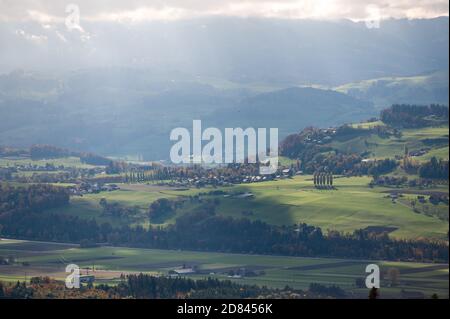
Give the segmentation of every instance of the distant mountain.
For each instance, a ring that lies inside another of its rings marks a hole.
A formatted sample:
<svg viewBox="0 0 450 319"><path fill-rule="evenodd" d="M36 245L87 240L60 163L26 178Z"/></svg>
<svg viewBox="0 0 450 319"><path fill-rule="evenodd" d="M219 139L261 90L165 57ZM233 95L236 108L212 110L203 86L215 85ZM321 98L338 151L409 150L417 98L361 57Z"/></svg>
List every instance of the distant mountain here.
<svg viewBox="0 0 450 319"><path fill-rule="evenodd" d="M218 89L208 85L192 82L154 80L143 71L107 69L76 72L63 76L45 76L24 72L16 72L0 77L0 145L26 147L32 144L49 144L78 151L94 152L103 155L123 156L128 155L141 155L151 160L168 158L170 146L169 133L175 126L191 128L193 119L202 119L205 125L220 127L279 127L281 137L310 125L323 126L359 120L375 113L371 104L338 92L308 88L292 88L259 94L247 89Z"/></svg>
<svg viewBox="0 0 450 319"><path fill-rule="evenodd" d="M321 127L358 121L379 113L373 108L396 103L426 104L440 102L448 98L448 72L430 73L430 70L448 70L449 40L449 17L417 20L383 20L380 29L368 29L365 24L345 20L339 21L221 18L217 17L166 22L139 23L128 25L83 21L84 34L66 31L64 24L42 25L36 22L0 22L0 144L25 147L35 144L49 144L78 151L92 152L102 155L142 155L148 160L168 158L170 144L169 133L175 127L191 127L193 119L202 119L207 126L224 127L279 127L280 138L310 125Z"/></svg>
<svg viewBox="0 0 450 319"><path fill-rule="evenodd" d="M335 90L345 93L354 97L370 101L374 103L377 108L382 108L387 107L393 104L421 104L425 105L432 104L441 104L448 105L449 97L449 74L448 69L440 71L434 72L416 76L402 77L389 77L367 80L343 85L335 88Z"/></svg>
<svg viewBox="0 0 450 319"><path fill-rule="evenodd" d="M382 21L379 29L369 29L363 22L357 23L346 20L334 21L224 18L216 17L167 22L136 23L131 25L82 21L85 33L71 32L65 28L64 23L48 25L38 23L0 22L0 72L9 72L18 68L29 70L61 70L90 69L98 67L150 68L156 74L167 79L178 79L182 76L222 79L233 83L285 87L300 85L323 84L335 86L357 81L392 76L409 76L448 68L449 42L449 17L412 20L403 19Z"/></svg>

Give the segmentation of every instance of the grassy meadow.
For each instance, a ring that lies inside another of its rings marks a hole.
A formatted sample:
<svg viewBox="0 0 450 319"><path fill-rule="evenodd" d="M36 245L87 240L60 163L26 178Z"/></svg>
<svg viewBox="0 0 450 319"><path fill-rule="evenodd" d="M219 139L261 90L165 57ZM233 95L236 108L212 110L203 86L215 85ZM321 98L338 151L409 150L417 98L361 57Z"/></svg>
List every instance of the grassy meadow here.
<svg viewBox="0 0 450 319"><path fill-rule="evenodd" d="M121 248L117 247L105 247L82 249L75 245L9 240L0 240L0 255L17 257L17 264L10 266L0 266L0 281L15 281L36 276L48 276L62 280L66 277L65 266L71 262L80 266L83 275L87 273L95 275L97 283L117 284L121 274L142 272L155 275L167 275L169 271L184 266L197 268L196 273L188 276L192 278L200 278L213 277L221 279L229 279L241 283L281 288L287 285L294 288L307 289L310 283L320 283L326 285L338 285L354 297L366 298L368 292L366 288L358 288L355 284L355 280L366 276L365 267L372 263L379 265L384 278L381 284L381 297L397 298L405 297L401 291L420 293L429 298L435 292L441 297L448 298L448 264L431 264L320 258L310 258L232 254L203 252ZM229 271L241 269L257 272L256 276L236 278L229 278ZM391 287L392 279L388 274L393 267L400 273L396 285ZM24 261L29 266L22 266Z"/></svg>
<svg viewBox="0 0 450 319"><path fill-rule="evenodd" d="M88 168L86 169L97 167L89 164L82 163L79 157L71 157L50 159L34 160L24 157L23 158L19 157L0 157L0 167L5 167L19 165L45 166L47 164L51 164L55 166L73 167L80 168Z"/></svg>
<svg viewBox="0 0 450 319"><path fill-rule="evenodd" d="M423 238L446 239L449 224L438 217L415 213L412 208L400 201L393 202L389 196L390 188L369 188L370 177L335 178L336 190L320 190L313 188L312 176L295 176L294 178L260 183L244 184L222 189L231 194L243 192L252 192L255 198L246 198L215 196L202 196L206 198L216 198L220 201L215 213L220 215L258 220L277 225L291 225L299 222L321 227L324 231L333 230L348 232L371 226L394 227L396 230L389 234L395 238L414 239ZM161 187L154 185L123 185L120 190L87 195L72 198L69 206L52 210L48 212L71 214L86 218L96 218L100 221L110 221L113 225L123 223L120 219L102 216L102 209L99 204L100 198L105 198L109 202L114 202L129 206L138 206L142 213L142 220L132 222L147 226L149 222L144 213L152 202L160 198L175 199L213 190L212 188L194 189L175 189ZM184 207L160 224L165 225L173 223L177 217L196 208L196 204L192 204L187 201ZM443 186L429 191L448 192L448 188ZM413 199L415 191L419 195L423 190L407 189Z"/></svg>
<svg viewBox="0 0 450 319"><path fill-rule="evenodd" d="M406 129L402 130L402 136L398 137L382 138L376 135L364 136L360 136L344 141L334 141L329 145L343 152L352 152L357 153L370 152L370 158L381 159L388 158L392 158L404 155L405 144L410 151L414 151L429 148L430 150L423 156L413 157L420 162L426 161L434 156L440 159L448 160L449 156L448 140L449 134L449 129L447 125L443 127L429 127L417 129ZM362 123L354 126L364 128L370 128L374 123Z"/></svg>

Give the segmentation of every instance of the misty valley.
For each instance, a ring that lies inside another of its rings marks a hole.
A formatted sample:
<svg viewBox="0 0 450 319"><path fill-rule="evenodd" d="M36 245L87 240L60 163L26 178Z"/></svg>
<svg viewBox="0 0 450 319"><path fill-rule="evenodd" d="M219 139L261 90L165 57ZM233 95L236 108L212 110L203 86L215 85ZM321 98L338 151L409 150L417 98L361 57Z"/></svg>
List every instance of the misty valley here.
<svg viewBox="0 0 450 319"><path fill-rule="evenodd" d="M166 313L210 317L222 315L275 315L318 299L324 302L343 299L449 299L449 31L448 2L401 1L376 1L370 6L363 1L333 1L333 5L301 1L174 1L140 1L125 3L80 0L69 7L57 1L0 2L0 305L13 299L130 299L151 300Z"/></svg>

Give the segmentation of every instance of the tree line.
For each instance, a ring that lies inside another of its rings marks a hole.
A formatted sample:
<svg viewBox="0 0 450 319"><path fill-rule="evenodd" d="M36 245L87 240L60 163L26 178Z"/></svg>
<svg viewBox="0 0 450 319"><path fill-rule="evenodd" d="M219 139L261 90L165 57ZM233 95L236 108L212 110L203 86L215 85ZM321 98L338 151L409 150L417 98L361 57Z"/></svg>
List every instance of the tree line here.
<svg viewBox="0 0 450 319"><path fill-rule="evenodd" d="M72 151L54 146L50 145L42 144L37 144L31 146L29 150L29 154L30 158L34 160L49 159L69 157L79 157L82 163L93 165L98 165L103 166L110 165L112 160L102 156L87 152L82 152Z"/></svg>
<svg viewBox="0 0 450 319"><path fill-rule="evenodd" d="M430 161L423 164L419 167L418 171L421 178L440 179L448 179L449 173L449 161L439 160L436 159L436 157L432 157Z"/></svg>
<svg viewBox="0 0 450 319"><path fill-rule="evenodd" d="M327 286L319 284L311 284L309 290L294 289L288 286L281 289L233 282L229 280L220 280L210 277L203 279L193 279L181 277L154 276L140 273L126 276L121 275L119 284L115 285L102 284L96 285L84 285L78 289L69 290L64 288L64 283L47 277L32 277L29 284L24 282L8 283L0 283L0 299L6 298L21 299L64 299L80 298L89 299L189 299L243 299L250 298L254 299L283 298L344 298L348 295L338 286Z"/></svg>
<svg viewBox="0 0 450 319"><path fill-rule="evenodd" d="M398 104L390 106L391 107L382 111L380 116L382 121L387 124L398 127L411 128L415 128L443 124L448 123L449 117L449 107L442 105L437 105L433 104L428 106L404 104Z"/></svg>
<svg viewBox="0 0 450 319"><path fill-rule="evenodd" d="M214 204L208 205L203 209L178 217L173 225L149 228L124 226L116 228L107 223L98 224L94 219L88 220L68 215L43 213L42 209L68 204L68 197L61 189L46 185L36 185L28 187L30 191L2 188L0 192L0 230L3 235L15 238L49 241L106 243L119 246L125 246L142 248L177 249L255 254L298 256L316 257L320 256L396 260L439 261L448 262L448 244L444 242L396 240L390 238L385 234L376 234L363 230L358 230L351 234L343 234L335 231L324 234L320 228L301 223L297 225L285 226L277 226L258 221L251 221L247 219L237 219L215 215Z"/></svg>

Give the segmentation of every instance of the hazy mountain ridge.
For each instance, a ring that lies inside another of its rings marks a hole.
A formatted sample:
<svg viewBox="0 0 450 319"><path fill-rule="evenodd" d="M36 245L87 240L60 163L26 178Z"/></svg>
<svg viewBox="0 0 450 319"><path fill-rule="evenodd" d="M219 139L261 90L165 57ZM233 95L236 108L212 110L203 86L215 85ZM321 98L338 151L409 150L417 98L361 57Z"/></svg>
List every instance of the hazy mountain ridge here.
<svg viewBox="0 0 450 319"><path fill-rule="evenodd" d="M308 126L331 126L354 121L358 121L376 114L374 109L372 103L356 99L350 96L335 91L310 88L302 88L294 87L276 91L260 94L242 100L237 106L230 109L220 110L214 113L210 121L220 127L226 125L229 127L274 127L279 128L279 134L283 136Z"/></svg>
<svg viewBox="0 0 450 319"><path fill-rule="evenodd" d="M448 105L449 95L449 76L448 69L420 75L407 77L390 77L368 80L346 84L333 89L350 95L357 98L371 101L379 108L383 108L396 103L403 104L422 104L424 105L436 103Z"/></svg>
<svg viewBox="0 0 450 319"><path fill-rule="evenodd" d="M363 120L379 114L371 101L362 98L372 96L377 103L376 95L370 95L372 80L340 87L339 90L350 88L349 95L331 90L300 87L292 87L280 90L270 89L264 93L246 87L220 88L181 77L179 81L163 78L149 70L115 68L84 70L62 74L45 74L22 71L0 76L0 113L2 120L0 127L0 144L24 147L34 144L49 144L81 151L88 151L112 156L143 155L147 160L163 159L168 157L170 147L169 134L174 127L191 127L193 119L202 119L205 127L279 127L280 139L307 126L325 127ZM445 93L448 84L445 80L445 71L430 75L416 78L421 79L415 87L426 87L420 84L425 78L430 87L442 87ZM365 94L356 95L352 88L370 87ZM401 85L413 83L415 78L402 78ZM390 91L396 93L403 92L397 85ZM399 94L393 94L393 101Z"/></svg>
<svg viewBox="0 0 450 319"><path fill-rule="evenodd" d="M446 70L448 66L448 17L425 20L384 20L380 29L368 29L365 24L346 21L328 21L230 18L198 19L165 23L136 24L128 27L118 24L85 24L86 35L66 31L62 25L43 26L35 23L0 24L0 41L5 44L0 52L0 70L21 69L0 76L0 144L25 147L35 143L48 144L107 155L143 155L148 159L168 158L169 134L174 127L191 127L193 119L202 119L205 125L221 127L279 127L280 138L308 126L322 127L358 121L378 114L373 105L386 107L393 103L441 103L448 95L448 71L429 74L429 70ZM336 91L300 87L332 88Z"/></svg>
<svg viewBox="0 0 450 319"><path fill-rule="evenodd" d="M36 88L29 84L36 76L23 73L15 73L0 79L0 87L4 88L7 82L3 79L13 78L15 83L28 83L21 86L21 90L12 91L4 90L5 94L0 101L0 113L3 119L0 129L0 144L25 147L31 144L50 144L82 151L90 151L106 155L129 155L141 154L150 159L168 158L170 144L169 135L172 129L179 126L190 128L194 119L204 120L205 125L221 127L279 127L281 137L308 125L328 125L365 118L373 113L371 103L363 102L338 92L306 88L292 88L259 94L247 89L218 89L207 85L190 82L148 82L144 76L131 87L127 81L98 81L106 76L99 74L92 76L89 72L82 75L78 74L74 77L52 79L58 86L54 88L39 85L43 82L38 79Z"/></svg>
<svg viewBox="0 0 450 319"><path fill-rule="evenodd" d="M87 69L95 67L120 67L153 68L156 72L176 78L178 74L218 78L240 83L274 83L285 87L303 84L318 84L339 85L350 82L389 76L408 76L448 67L448 17L425 20L383 20L379 29L368 29L364 23L355 23L347 20L333 21L221 18L184 20L167 23L138 23L130 25L82 22L85 33L68 32L63 24L50 25L11 23L0 23L0 41L4 44L0 56L0 72L8 72L17 68L62 70Z"/></svg>

